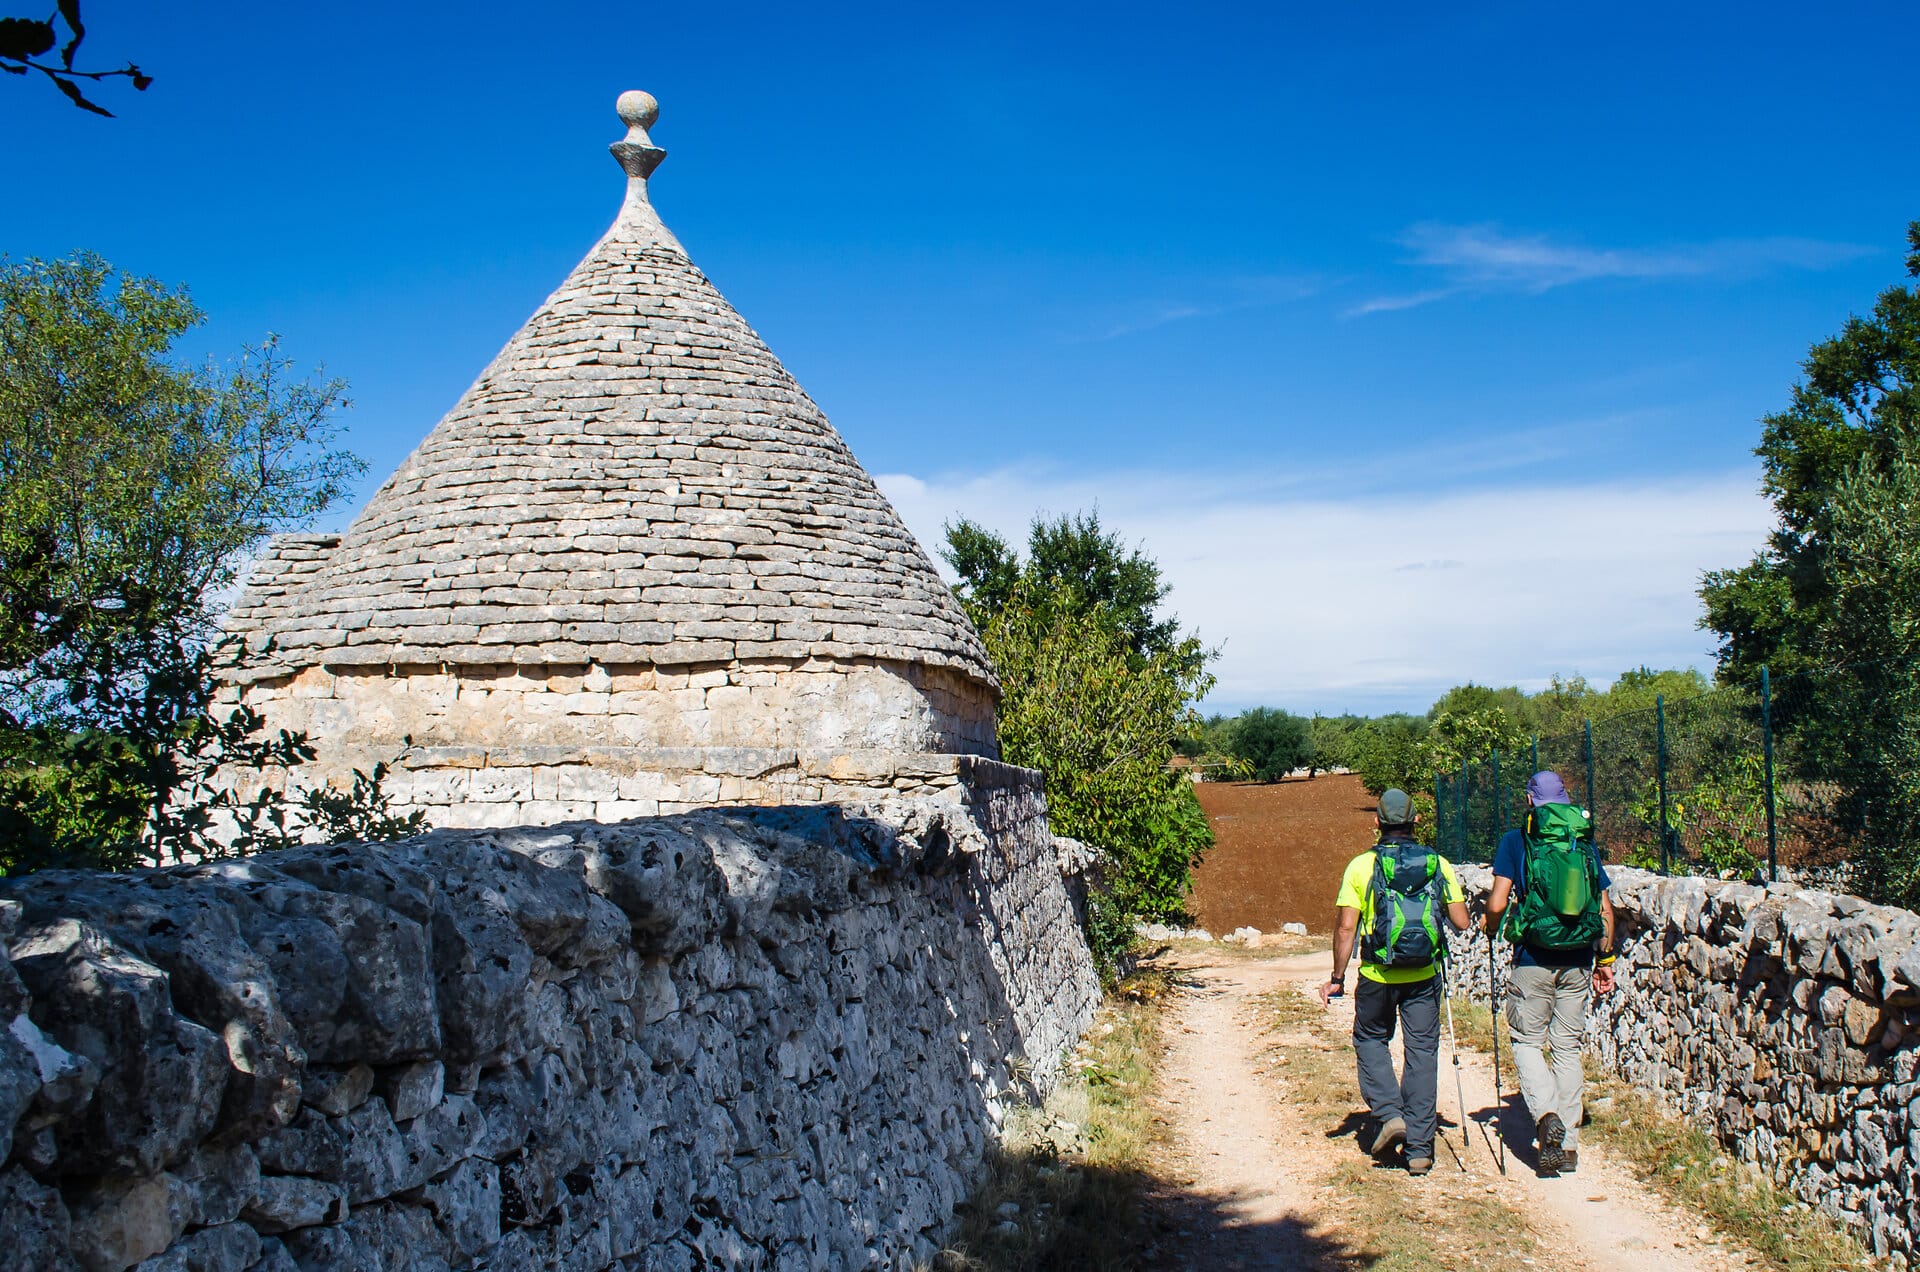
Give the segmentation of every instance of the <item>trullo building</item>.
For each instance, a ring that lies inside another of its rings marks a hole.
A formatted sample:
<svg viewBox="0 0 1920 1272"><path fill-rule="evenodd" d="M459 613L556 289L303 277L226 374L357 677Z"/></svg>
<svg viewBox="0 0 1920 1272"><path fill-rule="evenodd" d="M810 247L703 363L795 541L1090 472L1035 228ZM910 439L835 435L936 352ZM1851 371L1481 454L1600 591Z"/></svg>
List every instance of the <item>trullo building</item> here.
<svg viewBox="0 0 1920 1272"><path fill-rule="evenodd" d="M997 683L978 637L926 555L821 412L655 214L648 182L666 153L648 137L658 106L637 91L617 103L629 133L610 148L626 175L626 196L614 224L341 535L283 535L270 546L227 621L245 651L227 686L277 728L305 731L318 755L296 781L329 781L407 750L389 788L402 808L425 808L435 825L457 827L620 819L710 804L837 800L864 790L952 785L968 756L993 756Z"/></svg>

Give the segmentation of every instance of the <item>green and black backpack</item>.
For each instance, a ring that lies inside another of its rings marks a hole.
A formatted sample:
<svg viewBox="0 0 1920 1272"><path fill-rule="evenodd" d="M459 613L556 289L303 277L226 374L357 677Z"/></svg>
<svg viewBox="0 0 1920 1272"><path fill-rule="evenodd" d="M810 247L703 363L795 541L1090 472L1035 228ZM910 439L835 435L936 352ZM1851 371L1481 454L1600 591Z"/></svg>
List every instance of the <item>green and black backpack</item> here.
<svg viewBox="0 0 1920 1272"><path fill-rule="evenodd" d="M1442 924L1445 880L1439 855L1425 846L1408 841L1387 840L1377 844L1373 877L1369 885L1373 921L1361 938L1360 956L1363 963L1394 968L1428 967L1444 955L1446 947Z"/></svg>
<svg viewBox="0 0 1920 1272"><path fill-rule="evenodd" d="M1603 935L1598 866L1592 839L1591 819L1583 809L1567 804L1543 804L1531 810L1523 835L1523 876L1518 904L1511 908L1504 932L1508 941L1550 951L1590 949Z"/></svg>

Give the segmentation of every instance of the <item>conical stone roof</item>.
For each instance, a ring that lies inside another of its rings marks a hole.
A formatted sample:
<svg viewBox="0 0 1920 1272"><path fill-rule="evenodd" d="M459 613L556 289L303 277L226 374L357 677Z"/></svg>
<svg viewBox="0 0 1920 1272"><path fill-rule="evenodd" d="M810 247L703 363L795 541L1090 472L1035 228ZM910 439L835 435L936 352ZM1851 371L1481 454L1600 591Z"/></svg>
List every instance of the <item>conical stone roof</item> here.
<svg viewBox="0 0 1920 1272"><path fill-rule="evenodd" d="M658 112L650 95L628 92L618 105L629 135L611 148L628 174L627 197L615 224L376 495L343 536L285 536L271 547L227 621L247 642L247 678L288 674L307 666L685 664L764 659L874 658L945 667L992 687L997 684L980 640L930 560L823 414L663 225L648 199L648 178L665 154L646 135Z"/></svg>

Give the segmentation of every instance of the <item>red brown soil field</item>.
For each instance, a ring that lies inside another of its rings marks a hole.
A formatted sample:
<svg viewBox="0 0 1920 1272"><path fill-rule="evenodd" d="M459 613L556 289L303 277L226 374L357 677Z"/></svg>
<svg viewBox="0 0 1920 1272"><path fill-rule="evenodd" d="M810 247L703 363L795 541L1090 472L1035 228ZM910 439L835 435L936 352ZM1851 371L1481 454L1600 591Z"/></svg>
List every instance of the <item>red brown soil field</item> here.
<svg viewBox="0 0 1920 1272"><path fill-rule="evenodd" d="M1271 784L1237 783L1199 783L1195 791L1216 835L1216 844L1196 871L1189 906L1199 924L1219 937L1243 925L1274 933L1286 922L1303 922L1315 933L1331 932L1334 900L1344 865L1375 842L1374 800L1355 775L1326 773L1312 780L1297 779Z"/></svg>

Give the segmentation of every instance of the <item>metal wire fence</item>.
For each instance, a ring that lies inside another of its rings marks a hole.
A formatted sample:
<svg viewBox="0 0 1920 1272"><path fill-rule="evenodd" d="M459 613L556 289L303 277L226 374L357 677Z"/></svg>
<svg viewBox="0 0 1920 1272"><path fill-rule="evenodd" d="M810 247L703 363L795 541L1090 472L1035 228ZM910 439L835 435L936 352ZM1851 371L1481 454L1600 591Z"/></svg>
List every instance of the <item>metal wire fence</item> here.
<svg viewBox="0 0 1920 1272"><path fill-rule="evenodd" d="M1784 871L1836 880L1846 872L1852 850L1867 837L1868 808L1833 772L1835 721L1844 719L1849 681L1844 670L1784 677L1777 684L1765 669L1754 684L1723 686L1675 701L1658 695L1650 708L1583 723L1577 729L1531 739L1523 747L1467 760L1456 771L1434 774L1436 844L1455 861L1490 862L1502 833L1525 824L1527 779L1539 769L1559 773L1572 799L1590 810L1597 846L1606 860L1663 871L1774 879Z"/></svg>

